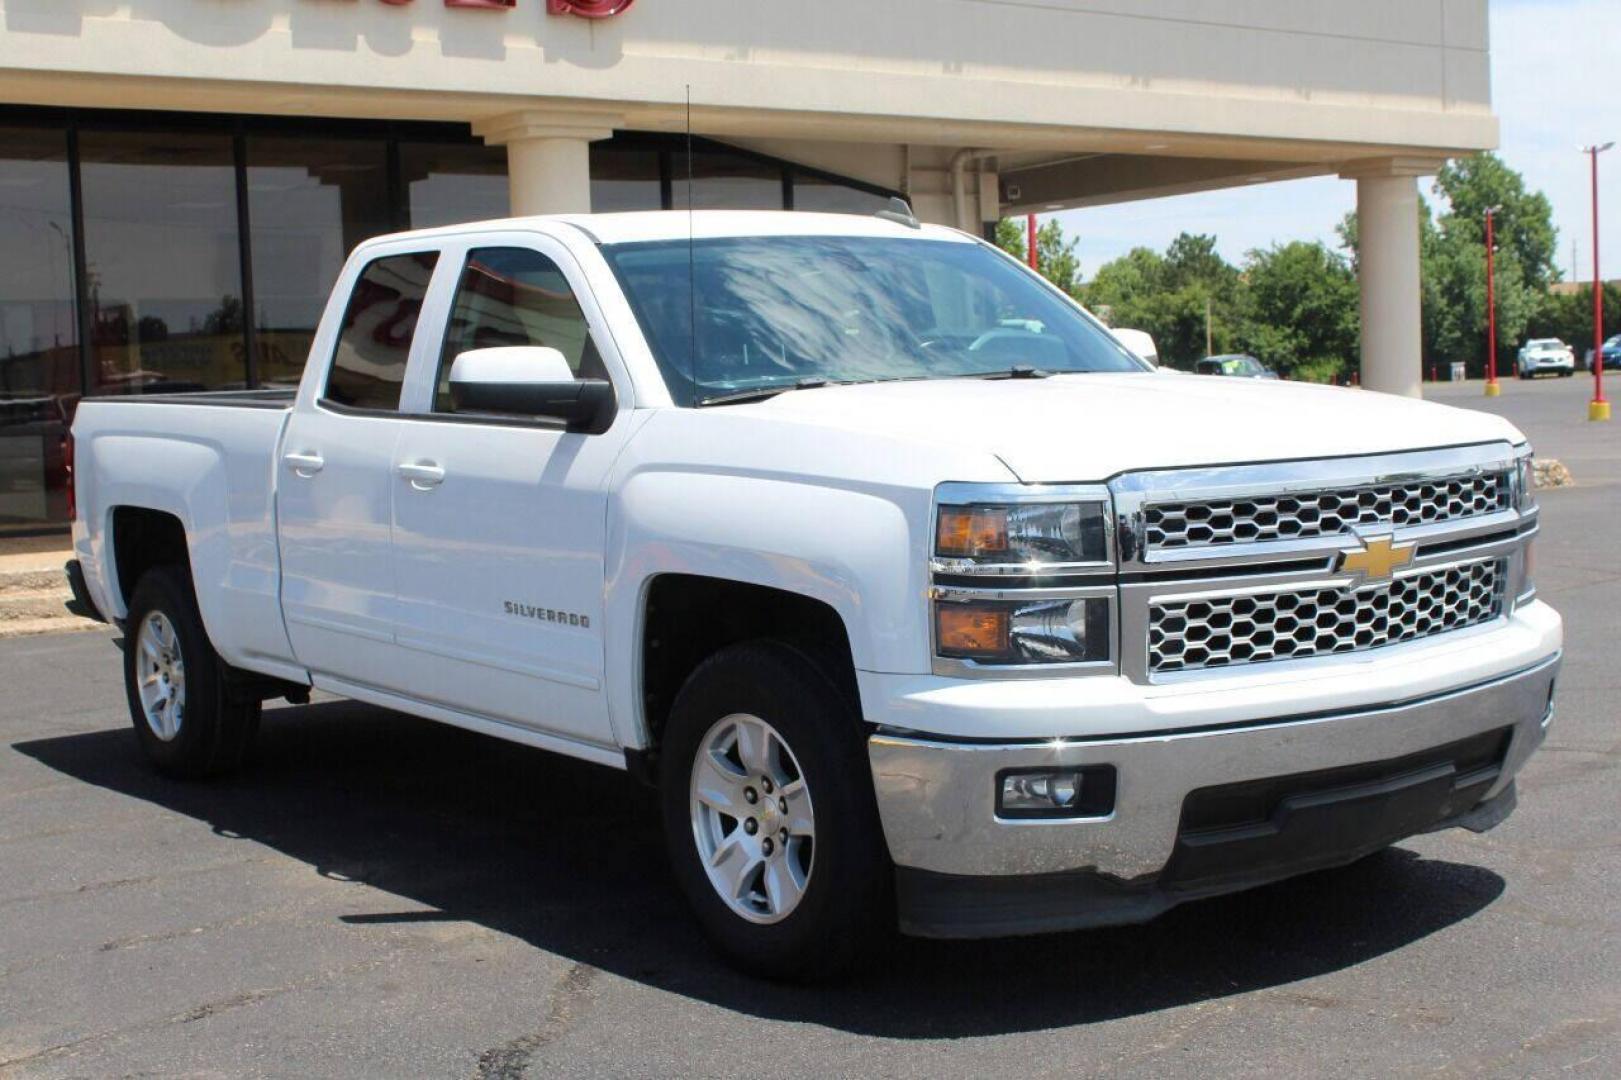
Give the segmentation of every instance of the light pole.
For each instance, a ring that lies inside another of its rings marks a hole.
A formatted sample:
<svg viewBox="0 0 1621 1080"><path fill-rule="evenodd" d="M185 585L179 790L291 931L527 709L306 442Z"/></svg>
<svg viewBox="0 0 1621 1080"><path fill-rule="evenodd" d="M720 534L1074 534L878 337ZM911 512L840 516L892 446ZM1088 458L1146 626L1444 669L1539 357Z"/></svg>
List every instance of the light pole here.
<svg viewBox="0 0 1621 1080"><path fill-rule="evenodd" d="M1488 331L1488 348L1486 378L1484 392L1487 397L1500 396L1501 389L1496 376L1496 322L1494 260L1494 216L1501 207L1490 207L1485 210L1486 278L1486 296Z"/></svg>
<svg viewBox="0 0 1621 1080"><path fill-rule="evenodd" d="M1588 406L1589 421L1607 421L1611 419L1611 407L1603 393L1603 284L1600 273L1599 230L1598 155L1610 149L1616 144L1610 142L1581 148L1582 152L1590 155L1591 167L1593 243L1594 341L1593 357L1594 375L1594 395Z"/></svg>

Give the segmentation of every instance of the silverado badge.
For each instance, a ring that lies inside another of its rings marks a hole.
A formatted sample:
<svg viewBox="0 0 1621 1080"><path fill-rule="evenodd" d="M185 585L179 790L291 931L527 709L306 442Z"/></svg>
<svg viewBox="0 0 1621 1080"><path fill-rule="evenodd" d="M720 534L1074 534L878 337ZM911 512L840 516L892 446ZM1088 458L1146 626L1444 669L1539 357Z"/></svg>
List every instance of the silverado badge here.
<svg viewBox="0 0 1621 1080"><path fill-rule="evenodd" d="M1356 585L1387 580L1398 570L1410 565L1413 559L1416 544L1412 542L1396 544L1390 534L1368 537L1358 536L1359 548L1341 551L1337 568L1340 572L1356 575Z"/></svg>

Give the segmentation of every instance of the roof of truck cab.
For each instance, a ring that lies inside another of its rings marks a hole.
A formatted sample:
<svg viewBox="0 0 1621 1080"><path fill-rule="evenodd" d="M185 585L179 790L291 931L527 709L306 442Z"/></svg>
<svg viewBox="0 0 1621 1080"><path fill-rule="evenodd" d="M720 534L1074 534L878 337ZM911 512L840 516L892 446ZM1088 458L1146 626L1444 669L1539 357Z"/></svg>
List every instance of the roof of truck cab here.
<svg viewBox="0 0 1621 1080"><path fill-rule="evenodd" d="M614 213L595 215L561 215L556 218L582 229L603 244L694 239L708 239L747 236L829 236L923 238L972 242L966 234L940 226L926 225L916 228L875 216L793 211L761 211L711 210L690 212L674 210Z"/></svg>
<svg viewBox="0 0 1621 1080"><path fill-rule="evenodd" d="M752 236L826 236L919 238L972 244L974 238L958 230L936 225L909 226L874 216L794 211L705 210L701 211L649 211L521 217L465 223L375 237L365 242L366 248L409 239L449 238L473 232L533 230L538 226L553 230L560 223L576 228L601 244L700 239Z"/></svg>

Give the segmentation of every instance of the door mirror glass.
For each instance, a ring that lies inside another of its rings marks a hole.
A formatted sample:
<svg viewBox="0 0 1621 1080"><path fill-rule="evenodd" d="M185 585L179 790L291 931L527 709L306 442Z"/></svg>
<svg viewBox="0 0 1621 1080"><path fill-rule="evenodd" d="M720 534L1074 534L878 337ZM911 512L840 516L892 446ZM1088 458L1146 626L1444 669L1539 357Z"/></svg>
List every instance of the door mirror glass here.
<svg viewBox="0 0 1621 1080"><path fill-rule="evenodd" d="M455 413L554 419L563 421L568 430L595 433L605 430L613 417L614 396L611 383L602 379L576 379L563 352L547 346L513 346L469 350L458 354L451 368L449 386Z"/></svg>

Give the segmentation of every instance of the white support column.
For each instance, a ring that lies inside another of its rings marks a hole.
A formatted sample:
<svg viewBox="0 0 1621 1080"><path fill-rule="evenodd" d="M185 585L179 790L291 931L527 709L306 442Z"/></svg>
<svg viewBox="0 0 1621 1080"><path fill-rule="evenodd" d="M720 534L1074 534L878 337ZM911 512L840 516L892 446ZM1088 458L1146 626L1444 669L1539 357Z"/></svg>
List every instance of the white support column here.
<svg viewBox="0 0 1621 1080"><path fill-rule="evenodd" d="M553 111L536 109L500 115L474 122L473 129L487 144L507 146L511 209L514 216L568 213L587 213L591 211L589 143L609 138L622 121L619 115L610 111L584 110Z"/></svg>
<svg viewBox="0 0 1621 1080"><path fill-rule="evenodd" d="M1358 259L1361 306L1361 385L1367 389L1415 397L1422 396L1423 369L1418 176L1435 172L1442 162L1425 159L1389 159L1355 163L1340 174L1357 182Z"/></svg>

